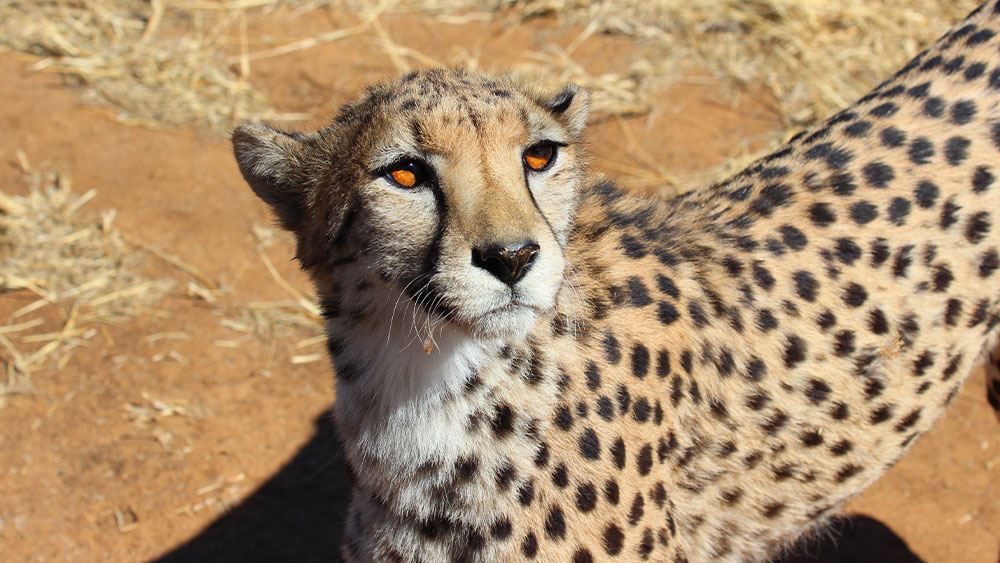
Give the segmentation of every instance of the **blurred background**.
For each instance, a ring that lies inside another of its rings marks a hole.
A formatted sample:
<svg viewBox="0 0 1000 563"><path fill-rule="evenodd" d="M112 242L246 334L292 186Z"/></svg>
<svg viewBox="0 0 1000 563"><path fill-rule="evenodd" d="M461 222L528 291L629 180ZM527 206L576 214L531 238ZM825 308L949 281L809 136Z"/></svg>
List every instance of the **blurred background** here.
<svg viewBox="0 0 1000 563"><path fill-rule="evenodd" d="M225 135L240 120L261 120L288 129L318 128L366 84L409 70L441 65L524 72L580 84L592 90L595 109L589 136L597 168L633 190L667 196L716 181L862 95L976 7L976 0L841 0L687 0L339 0L0 0L0 267L0 558L5 561L260 560L334 560L347 487L335 435L325 415L334 399L315 303L292 258L293 246L241 180ZM803 545L793 556L812 561L954 561L995 563L1000 552L1000 434L985 402L982 373L975 373L944 419L891 473L849 506L851 515L828 534Z"/></svg>

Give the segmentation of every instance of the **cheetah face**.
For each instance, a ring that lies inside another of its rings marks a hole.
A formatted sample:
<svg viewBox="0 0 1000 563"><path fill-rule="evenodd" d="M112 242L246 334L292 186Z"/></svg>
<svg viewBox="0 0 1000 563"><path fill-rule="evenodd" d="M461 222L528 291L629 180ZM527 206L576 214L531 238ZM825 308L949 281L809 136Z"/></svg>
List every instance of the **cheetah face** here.
<svg viewBox="0 0 1000 563"><path fill-rule="evenodd" d="M323 295L326 287L342 286L374 273L383 295L372 300L397 305L403 296L427 314L460 327L479 337L518 336L532 328L538 316L550 313L565 279L563 253L575 211L576 184L585 172L580 137L587 114L587 93L572 86L554 94L507 79L490 79L457 71L436 70L407 76L395 82L373 88L355 102L344 107L334 124L316 133L289 135L261 126L242 126L233 133L236 155L244 176L259 196L272 206L284 226L298 235L298 256Z"/></svg>

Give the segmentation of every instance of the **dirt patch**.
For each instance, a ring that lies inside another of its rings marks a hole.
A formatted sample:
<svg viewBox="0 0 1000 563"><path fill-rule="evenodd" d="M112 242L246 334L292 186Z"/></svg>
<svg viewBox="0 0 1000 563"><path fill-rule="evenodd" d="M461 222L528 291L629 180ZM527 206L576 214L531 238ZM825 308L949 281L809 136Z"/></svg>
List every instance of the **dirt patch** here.
<svg viewBox="0 0 1000 563"><path fill-rule="evenodd" d="M0 177L4 191L25 195L30 190L16 152L21 150L36 170L57 169L70 176L78 193L97 190L82 210L99 222L101 209L116 209L115 226L147 247L181 259L220 288L217 303L190 289L191 273L142 247L140 272L149 279L174 281L173 290L155 304L153 311L105 325L61 368L49 364L33 371L30 390L10 396L0 412L0 542L9 561L143 560L166 554L173 560L247 559L323 560L336 550L337 524L347 486L336 443L324 414L334 399L323 349L295 299L275 276L301 291L308 289L286 238L267 232L272 218L241 181L225 140L190 129L155 130L126 127L82 103L55 75L29 72L26 61L9 54L0 57ZM1000 435L984 400L982 374L975 374L944 418L892 471L848 508L872 519L854 519L837 528L844 539L837 548L826 542L814 550L855 562L891 543L901 552L929 561L996 562L1000 546ZM636 119L606 118L590 133L598 166L638 190L656 191L669 180L680 190L696 185L785 134L771 98L756 91L735 91L709 79L651 90L652 112ZM397 70L377 37L361 37L258 62L249 78L284 112L313 111L326 116L364 84ZM386 17L386 31L426 57L443 62L471 56L483 67L531 59L542 43L567 45L582 32L541 18L510 30L501 23L475 22L443 26L422 16ZM596 35L579 45L574 56L592 75L600 75L637 47L623 38ZM36 298L28 291L0 293L0 322ZM290 38L313 32L301 21L275 22L255 31ZM59 302L39 310L41 330L59 326L70 312ZM273 331L254 329L254 313L291 315ZM350 19L307 24L329 29ZM275 266L270 274L262 255Z"/></svg>

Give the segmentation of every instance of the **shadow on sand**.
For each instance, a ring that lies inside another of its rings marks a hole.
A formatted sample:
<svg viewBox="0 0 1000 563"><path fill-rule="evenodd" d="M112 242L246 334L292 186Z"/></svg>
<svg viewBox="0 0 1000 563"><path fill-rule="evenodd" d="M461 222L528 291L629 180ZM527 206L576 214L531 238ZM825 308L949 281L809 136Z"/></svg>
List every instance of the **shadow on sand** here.
<svg viewBox="0 0 1000 563"><path fill-rule="evenodd" d="M195 537L158 559L159 563L202 562L339 562L340 532L349 501L349 490L342 452L330 416L322 415L315 422L315 434L290 462L242 503L225 514ZM881 522L866 516L856 515L835 519L823 534L802 542L791 554L778 560L782 563L922 563L902 539Z"/></svg>

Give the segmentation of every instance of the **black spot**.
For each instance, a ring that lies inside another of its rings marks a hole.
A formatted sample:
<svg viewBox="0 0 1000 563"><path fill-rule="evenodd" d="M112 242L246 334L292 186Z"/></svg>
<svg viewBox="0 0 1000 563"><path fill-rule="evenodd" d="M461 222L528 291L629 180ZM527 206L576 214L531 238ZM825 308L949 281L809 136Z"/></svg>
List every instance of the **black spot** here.
<svg viewBox="0 0 1000 563"><path fill-rule="evenodd" d="M834 314L830 311L826 310L817 317L817 324L824 332L836 325L836 318Z"/></svg>
<svg viewBox="0 0 1000 563"><path fill-rule="evenodd" d="M917 205L923 208L928 208L933 206L939 194L939 188L932 182L925 180L919 183L915 191L915 194Z"/></svg>
<svg viewBox="0 0 1000 563"><path fill-rule="evenodd" d="M744 493L743 493L742 489L732 489L726 490L721 494L721 499L723 503L729 506L732 506L738 503L741 499Z"/></svg>
<svg viewBox="0 0 1000 563"><path fill-rule="evenodd" d="M967 159L968 155L968 148L971 143L968 139L961 137L952 137L946 142L945 149L945 155L948 163L954 166L959 165Z"/></svg>
<svg viewBox="0 0 1000 563"><path fill-rule="evenodd" d="M514 414L510 405L502 404L497 406L494 416L491 422L491 428L495 436L499 438L506 438L513 432Z"/></svg>
<svg viewBox="0 0 1000 563"><path fill-rule="evenodd" d="M923 108L923 114L928 117L935 118L940 118L944 113L944 109L945 103L943 99L939 97L930 97L925 102Z"/></svg>
<svg viewBox="0 0 1000 563"><path fill-rule="evenodd" d="M766 373L766 365L759 357L752 357L750 361L747 363L746 374L747 379L754 381L760 381Z"/></svg>
<svg viewBox="0 0 1000 563"><path fill-rule="evenodd" d="M979 272L979 276L984 278L990 276L1000 265L1000 256L998 254L996 249L990 249L983 254L980 260L978 272Z"/></svg>
<svg viewBox="0 0 1000 563"><path fill-rule="evenodd" d="M691 301L688 305L688 312L695 327L702 328L707 325L709 321L701 305L698 301Z"/></svg>
<svg viewBox="0 0 1000 563"><path fill-rule="evenodd" d="M965 56L959 55L953 59L944 63L942 66L944 73L950 75L960 71L965 61Z"/></svg>
<svg viewBox="0 0 1000 563"><path fill-rule="evenodd" d="M787 340L783 358L786 367L791 368L804 360L806 356L806 343L800 336L790 335Z"/></svg>
<svg viewBox="0 0 1000 563"><path fill-rule="evenodd" d="M943 292L947 290L954 278L954 277L949 267L945 264L938 264L934 269L932 278L933 284L933 288L935 292Z"/></svg>
<svg viewBox="0 0 1000 563"><path fill-rule="evenodd" d="M752 202L750 207L751 211L763 216L770 216L773 212L774 208L786 205L791 200L792 194L791 188L786 184L776 184L767 184L762 188L759 197Z"/></svg>
<svg viewBox="0 0 1000 563"><path fill-rule="evenodd" d="M870 424L876 425L886 421L892 416L893 408L891 405L882 405L872 412L870 419Z"/></svg>
<svg viewBox="0 0 1000 563"><path fill-rule="evenodd" d="M842 483L855 475L860 472L863 468L859 466L852 464L848 464L839 470L836 476L836 483Z"/></svg>
<svg viewBox="0 0 1000 563"><path fill-rule="evenodd" d="M556 407L554 421L556 427L563 431L567 431L573 426L573 416L569 407L565 405L559 405Z"/></svg>
<svg viewBox="0 0 1000 563"><path fill-rule="evenodd" d="M865 398L869 401L880 396L885 389L885 384L877 379L867 379L865 386Z"/></svg>
<svg viewBox="0 0 1000 563"><path fill-rule="evenodd" d="M982 241L991 228L991 223L988 212L978 212L970 217L966 225L965 236L970 243L976 244Z"/></svg>
<svg viewBox="0 0 1000 563"><path fill-rule="evenodd" d="M782 225L779 229L784 243L792 250L802 250L807 244L807 239L804 233L797 228L790 225ZM738 275L738 271L737 273L733 275Z"/></svg>
<svg viewBox="0 0 1000 563"><path fill-rule="evenodd" d="M823 159L831 169L842 169L853 160L853 155L847 149L840 147L836 147L830 142L815 145L805 152L804 156L809 159Z"/></svg>
<svg viewBox="0 0 1000 563"><path fill-rule="evenodd" d="M610 449L610 454L611 452L613 462L618 469L624 469L626 458L626 447L623 439L619 437L613 444Z"/></svg>
<svg viewBox="0 0 1000 563"><path fill-rule="evenodd" d="M852 330L843 330L836 333L834 348L835 355L842 357L852 354L855 350L855 336Z"/></svg>
<svg viewBox="0 0 1000 563"><path fill-rule="evenodd" d="M619 384L617 391L617 401L621 414L624 415L628 410L631 403L631 396L627 388L623 384Z"/></svg>
<svg viewBox="0 0 1000 563"><path fill-rule="evenodd" d="M553 484L560 488L565 488L568 483L568 471L565 465L561 463L555 467L551 475Z"/></svg>
<svg viewBox="0 0 1000 563"><path fill-rule="evenodd" d="M640 451L637 457L637 469L640 475L644 476L649 474L652 466L652 448L650 444L646 444Z"/></svg>
<svg viewBox="0 0 1000 563"><path fill-rule="evenodd" d="M490 531L493 538L501 541L506 539L512 534L512 525L509 519L504 517L493 523Z"/></svg>
<svg viewBox="0 0 1000 563"><path fill-rule="evenodd" d="M914 245L908 245L898 249L893 264L893 273L894 277L905 277L907 274L907 270L913 261L911 254Z"/></svg>
<svg viewBox="0 0 1000 563"><path fill-rule="evenodd" d="M761 332L765 332L775 328L778 326L778 320L773 314L770 309L764 308L757 313L756 325Z"/></svg>
<svg viewBox="0 0 1000 563"><path fill-rule="evenodd" d="M587 382L587 386L590 390L595 391L601 386L601 375L598 367L594 362L589 361L585 369L585 375Z"/></svg>
<svg viewBox="0 0 1000 563"><path fill-rule="evenodd" d="M612 523L608 525L603 534L602 542L605 550L609 555L618 555L622 551L624 544L624 535L621 529L616 525Z"/></svg>
<svg viewBox="0 0 1000 563"><path fill-rule="evenodd" d="M950 114L952 122L959 125L965 125L972 121L977 111L976 105L974 102L967 100L957 102L952 106Z"/></svg>
<svg viewBox="0 0 1000 563"><path fill-rule="evenodd" d="M710 408L714 417L720 420L726 419L729 415L728 410L724 402L720 399L716 398L712 398L709 402Z"/></svg>
<svg viewBox="0 0 1000 563"><path fill-rule="evenodd" d="M669 375L671 371L670 360L670 353L665 349L661 349L657 355L657 362L656 371L658 377L663 378Z"/></svg>
<svg viewBox="0 0 1000 563"><path fill-rule="evenodd" d="M657 274L656 279L658 288L663 293L675 299L679 297L680 294L678 289L671 279L661 274Z"/></svg>
<svg viewBox="0 0 1000 563"><path fill-rule="evenodd" d="M849 409L846 403L838 402L833 407L830 412L831 417L836 420L841 421L847 419L849 415Z"/></svg>
<svg viewBox="0 0 1000 563"><path fill-rule="evenodd" d="M682 367L686 373L690 374L692 369L692 355L690 350L685 350L681 355L680 362Z"/></svg>
<svg viewBox="0 0 1000 563"><path fill-rule="evenodd" d="M836 173L829 179L831 189L835 195L846 197L852 195L857 189L853 176L847 173Z"/></svg>
<svg viewBox="0 0 1000 563"><path fill-rule="evenodd" d="M758 286L766 290L770 290L773 286L775 282L775 279L771 273L758 261L753 264L753 270L754 278Z"/></svg>
<svg viewBox="0 0 1000 563"><path fill-rule="evenodd" d="M644 499L641 493L637 493L633 501L628 517L629 525L635 526L641 519L644 513Z"/></svg>
<svg viewBox="0 0 1000 563"><path fill-rule="evenodd" d="M859 224L863 225L869 223L877 217L877 208L872 204L865 201L859 201L851 205L850 212L852 220Z"/></svg>
<svg viewBox="0 0 1000 563"><path fill-rule="evenodd" d="M853 449L853 445L850 441L846 440L842 440L831 446L830 451L833 456L839 457L844 455L849 452Z"/></svg>
<svg viewBox="0 0 1000 563"><path fill-rule="evenodd" d="M871 332L878 335L886 334L889 330L888 326L888 322L883 312L880 309L876 308L870 311L868 318L868 326Z"/></svg>
<svg viewBox="0 0 1000 563"><path fill-rule="evenodd" d="M836 240L835 249L835 253L838 259L845 264L849 265L852 264L860 258L862 254L862 250L860 246L850 238L840 238Z"/></svg>
<svg viewBox="0 0 1000 563"><path fill-rule="evenodd" d="M768 435L774 436L779 430L785 426L789 418L787 414L779 410L776 410L772 417L762 427Z"/></svg>
<svg viewBox="0 0 1000 563"><path fill-rule="evenodd" d="M504 462L497 468L495 478L498 487L501 491L505 491L509 488L517 473L515 468L508 462Z"/></svg>
<svg viewBox="0 0 1000 563"><path fill-rule="evenodd" d="M780 515L783 510L785 509L786 505L780 502L773 502L765 505L762 514L765 518L771 519L775 518Z"/></svg>
<svg viewBox="0 0 1000 563"><path fill-rule="evenodd" d="M917 408L898 422L894 429L896 432L900 433L904 432L913 426L920 419L922 410L921 408Z"/></svg>
<svg viewBox="0 0 1000 563"><path fill-rule="evenodd" d="M664 301L660 301L658 304L657 317L660 322L665 325L669 325L676 321L681 316L673 305Z"/></svg>
<svg viewBox="0 0 1000 563"><path fill-rule="evenodd" d="M636 344L631 355L631 361L632 373L638 378L644 378L648 372L650 358L648 349L643 344Z"/></svg>
<svg viewBox="0 0 1000 563"><path fill-rule="evenodd" d="M593 557L591 553L588 549L584 548L579 548L574 554L573 559L573 563L593 563Z"/></svg>
<svg viewBox="0 0 1000 563"><path fill-rule="evenodd" d="M989 29L981 29L967 38L966 45L971 46L977 45L988 41L995 36L995 32Z"/></svg>
<svg viewBox="0 0 1000 563"><path fill-rule="evenodd" d="M824 440L822 433L817 430L810 430L805 432L801 436L801 442L806 447L815 447L823 444Z"/></svg>
<svg viewBox="0 0 1000 563"><path fill-rule="evenodd" d="M889 148L897 148L903 145L906 140L906 136L904 132L895 127L891 126L883 130L880 135L880 139L883 145Z"/></svg>
<svg viewBox="0 0 1000 563"><path fill-rule="evenodd" d="M818 404L825 401L831 391L831 389L825 381L814 378L810 380L809 386L806 390L805 394L813 404Z"/></svg>
<svg viewBox="0 0 1000 563"><path fill-rule="evenodd" d="M579 449L581 454L585 459L594 460L599 459L600 455L600 443L596 433L593 429L587 428L579 438Z"/></svg>
<svg viewBox="0 0 1000 563"><path fill-rule="evenodd" d="M597 498L597 493L596 488L590 482L578 486L576 494L576 501L577 509L581 512L590 512L596 506Z"/></svg>
<svg viewBox="0 0 1000 563"><path fill-rule="evenodd" d="M737 277L743 273L743 264L734 257L730 255L725 257L722 261L722 264L731 277Z"/></svg>
<svg viewBox="0 0 1000 563"><path fill-rule="evenodd" d="M477 456L469 456L471 457L458 459L455 464L458 481L467 481L471 480L478 470L478 466L479 462Z"/></svg>
<svg viewBox="0 0 1000 563"><path fill-rule="evenodd" d="M799 271L792 275L798 296L806 301L811 302L815 300L819 285L817 280L810 272L804 271Z"/></svg>
<svg viewBox="0 0 1000 563"><path fill-rule="evenodd" d="M629 304L634 307L643 307L652 303L650 296L646 287L639 278L635 276L631 276L626 281L626 286Z"/></svg>
<svg viewBox="0 0 1000 563"><path fill-rule="evenodd" d="M832 207L826 203L821 202L811 205L808 211L810 219L816 226L823 227L828 226L835 221L836 217Z"/></svg>
<svg viewBox="0 0 1000 563"><path fill-rule="evenodd" d="M543 442L536 453L533 461L537 467L543 467L547 465L549 460L549 449L546 443Z"/></svg>
<svg viewBox="0 0 1000 563"><path fill-rule="evenodd" d="M613 418L614 410L612 401L606 396L601 396L596 403L598 416L607 421L609 421Z"/></svg>
<svg viewBox="0 0 1000 563"><path fill-rule="evenodd" d="M674 406L678 405L683 397L682 381L680 377L675 374L671 380L671 399Z"/></svg>
<svg viewBox="0 0 1000 563"><path fill-rule="evenodd" d="M529 533L524 539L522 543L522 553L529 558L534 558L537 553L538 547L537 540L534 533Z"/></svg>
<svg viewBox="0 0 1000 563"><path fill-rule="evenodd" d="M921 84L913 87L907 90L907 95L913 98L917 99L926 97L928 95L930 87L930 82L925 82Z"/></svg>
<svg viewBox="0 0 1000 563"><path fill-rule="evenodd" d="M521 486L518 490L518 500L522 506L530 506L534 498L535 493L533 483L532 481L528 481Z"/></svg>
<svg viewBox="0 0 1000 563"><path fill-rule="evenodd" d="M969 65L966 69L963 75L966 81L970 81L978 78L983 75L987 67L986 63L978 62Z"/></svg>
<svg viewBox="0 0 1000 563"><path fill-rule="evenodd" d="M895 175L893 169L889 166L880 162L873 162L868 164L862 169L862 173L867 183L874 188L884 188L894 179Z"/></svg>
<svg viewBox="0 0 1000 563"><path fill-rule="evenodd" d="M620 500L620 493L618 483L613 479L608 479L605 484L604 490L604 494L609 503L616 506Z"/></svg>
<svg viewBox="0 0 1000 563"><path fill-rule="evenodd" d="M648 253L644 246L640 242L630 235L623 235L620 240L620 245L626 256L638 259L647 255Z"/></svg>
<svg viewBox="0 0 1000 563"><path fill-rule="evenodd" d="M871 123L867 121L858 121L845 126L843 130L846 135L858 138L866 136L870 131L872 127Z"/></svg>
<svg viewBox="0 0 1000 563"><path fill-rule="evenodd" d="M771 400L770 395L763 391L756 391L747 397L746 406L752 410L758 411L765 407Z"/></svg>
<svg viewBox="0 0 1000 563"><path fill-rule="evenodd" d="M954 327L957 323L959 317L962 311L963 306L961 301L953 298L948 301L946 306L945 319L946 325Z"/></svg>
<svg viewBox="0 0 1000 563"><path fill-rule="evenodd" d="M909 153L910 160L915 164L919 165L923 165L929 162L934 153L933 144L925 137L918 137L911 142Z"/></svg>
<svg viewBox="0 0 1000 563"><path fill-rule="evenodd" d="M973 179L973 191L976 193L981 193L987 190L994 182L995 178L988 168L984 166L979 166L975 171Z"/></svg>
<svg viewBox="0 0 1000 563"><path fill-rule="evenodd" d="M850 283L845 289L843 299L846 304L851 307L860 307L867 299L867 292L863 287L856 283Z"/></svg>
<svg viewBox="0 0 1000 563"><path fill-rule="evenodd" d="M962 359L962 355L958 353L958 355L951 357L948 364L942 372L942 381L946 381L953 377L957 371L960 365ZM977 323L973 323L970 327L975 325Z"/></svg>
<svg viewBox="0 0 1000 563"><path fill-rule="evenodd" d="M644 423L648 421L652 409L647 399L645 398L639 398L633 405L633 417L637 422Z"/></svg>

